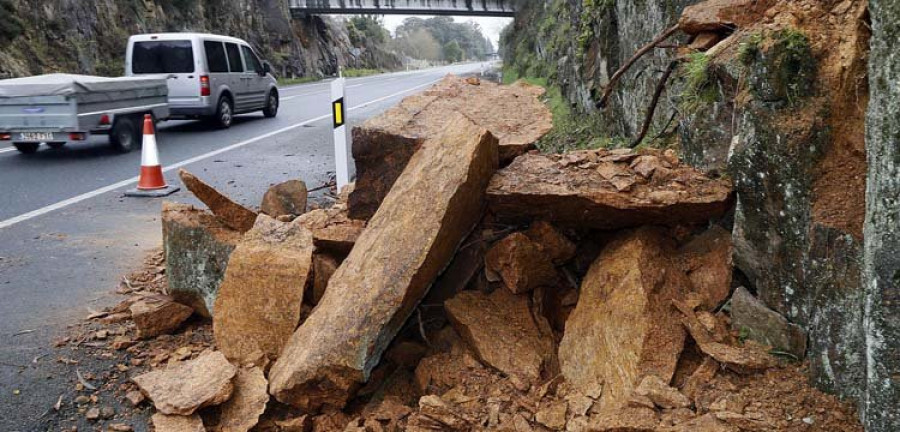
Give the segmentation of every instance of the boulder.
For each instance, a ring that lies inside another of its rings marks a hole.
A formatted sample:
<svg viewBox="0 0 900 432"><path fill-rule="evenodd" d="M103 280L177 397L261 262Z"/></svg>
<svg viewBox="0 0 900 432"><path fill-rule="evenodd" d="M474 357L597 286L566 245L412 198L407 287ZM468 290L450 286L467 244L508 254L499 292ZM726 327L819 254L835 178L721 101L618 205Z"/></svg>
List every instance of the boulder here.
<svg viewBox="0 0 900 432"><path fill-rule="evenodd" d="M149 295L131 304L130 309L131 315L137 329L138 337L146 339L173 332L186 320L192 315L193 309L177 302L171 297L163 295Z"/></svg>
<svg viewBox="0 0 900 432"><path fill-rule="evenodd" d="M212 213L216 215L225 225L242 233L251 229L257 217L257 213L235 202L211 186L207 184L194 175L181 168L179 175L186 188L192 192L198 199L208 206Z"/></svg>
<svg viewBox="0 0 900 432"><path fill-rule="evenodd" d="M295 219L292 223L300 225L312 231L315 245L318 248L345 255L349 253L357 239L366 227L366 221L351 219L347 217L346 205L338 204L328 209L319 209L308 212Z"/></svg>
<svg viewBox="0 0 900 432"><path fill-rule="evenodd" d="M685 341L685 330L679 327L680 316L672 306L672 301L685 295L691 284L674 262L675 251L673 242L665 236L662 230L648 227L620 235L605 248L592 266L583 280L578 304L566 323L565 333L560 344L559 357L562 372L568 381L585 394L590 394L602 385L601 409L616 409L622 406L643 377L653 374L666 382L671 381Z"/></svg>
<svg viewBox="0 0 900 432"><path fill-rule="evenodd" d="M234 380L234 392L231 398L221 406L218 425L221 432L247 432L254 427L265 410L269 399L267 388L268 384L260 367L253 367L239 369Z"/></svg>
<svg viewBox="0 0 900 432"><path fill-rule="evenodd" d="M426 138L437 135L449 124L454 112L460 112L478 125L490 131L499 141L499 155L502 165L533 147L535 142L552 128L552 113L538 98L539 94L527 85L502 86L484 81L479 85L470 85L460 78L450 75L429 90L406 98L397 106L353 129L353 156L356 165L357 179L356 187L349 199L350 216L355 219L370 219L414 153L419 149Z"/></svg>
<svg viewBox="0 0 900 432"><path fill-rule="evenodd" d="M762 17L762 13L773 3L772 1L746 0L708 0L684 8L678 23L679 29L688 34L695 35L707 32L722 33L730 33L740 27L757 21Z"/></svg>
<svg viewBox="0 0 900 432"><path fill-rule="evenodd" d="M807 343L807 334L800 326L790 323L783 316L772 310L742 287L738 287L732 297L731 306L732 327L735 331L761 343L791 354L800 360L805 358Z"/></svg>
<svg viewBox="0 0 900 432"><path fill-rule="evenodd" d="M291 180L274 185L269 188L263 197L260 208L260 212L274 218L285 215L300 215L306 212L308 193L306 184L300 180Z"/></svg>
<svg viewBox="0 0 900 432"><path fill-rule="evenodd" d="M271 359L276 358L299 323L301 307L307 280L311 277L313 246L312 234L301 225L279 222L262 214L252 230L248 231L233 253L215 306L216 312L213 321L213 330L217 345L229 359L242 363L258 361L260 353Z"/></svg>
<svg viewBox="0 0 900 432"><path fill-rule="evenodd" d="M556 280L557 274L550 258L539 245L521 233L513 233L492 246L485 256L485 266L487 270L501 277L506 287L512 292L517 294L531 291L540 286L551 284Z"/></svg>
<svg viewBox="0 0 900 432"><path fill-rule="evenodd" d="M686 396L655 375L647 375L642 379L640 383L634 391L636 395L648 398L655 405L661 408L666 409L683 408L690 407L692 403Z"/></svg>
<svg viewBox="0 0 900 432"><path fill-rule="evenodd" d="M674 304L683 315L682 323L696 343L698 347L704 354L708 355L720 363L739 373L750 373L767 369L775 365L775 360L764 351L762 346L755 346L748 342L743 348L716 341L706 326L700 320L691 307L682 302L675 300Z"/></svg>
<svg viewBox="0 0 900 432"><path fill-rule="evenodd" d="M190 416L172 415L168 415L161 413L157 413L150 417L156 432L207 432L200 416L196 414Z"/></svg>
<svg viewBox="0 0 900 432"><path fill-rule="evenodd" d="M679 263L681 268L688 276L694 291L699 295L703 302L702 306L705 310L712 311L726 301L731 291L733 246L730 232L716 225L693 239L679 249Z"/></svg>
<svg viewBox="0 0 900 432"><path fill-rule="evenodd" d="M553 225L544 221L536 221L530 225L529 229L523 233L536 244L546 255L550 257L554 264L560 265L572 259L576 255L577 246Z"/></svg>
<svg viewBox="0 0 900 432"><path fill-rule="evenodd" d="M731 208L733 200L730 181L726 179L713 179L688 166L671 162L656 152L648 150L638 153L600 149L574 152L562 155L529 154L519 157L509 166L497 172L489 185L487 195L490 210L500 219L512 222L525 222L535 219L579 228L616 229L646 225L659 225L670 226L700 224L722 216Z"/></svg>
<svg viewBox="0 0 900 432"><path fill-rule="evenodd" d="M532 313L528 296L517 296L504 289L497 289L491 295L475 291L463 291L445 303L446 312L453 326L482 362L527 385L537 382L552 356L554 348L553 335L538 326Z"/></svg>
<svg viewBox="0 0 900 432"><path fill-rule="evenodd" d="M171 415L189 416L201 408L221 404L230 398L234 387L232 381L238 369L230 363L220 351L208 351L201 354L195 359L180 363L165 369L156 370L138 376L132 379L140 390L153 402L155 407L160 413Z"/></svg>
<svg viewBox="0 0 900 432"><path fill-rule="evenodd" d="M168 283L168 292L176 301L192 307L198 314L207 318L212 318L213 305L226 270L230 255L241 238L241 233L224 225L210 213L188 205L164 201L162 211L163 242Z"/></svg>
<svg viewBox="0 0 900 432"><path fill-rule="evenodd" d="M484 190L497 165L497 140L490 133L456 113L449 119L442 133L426 141L410 162L347 258L332 277L322 300L292 337L270 373L270 393L280 401L308 410L314 410L325 404L342 407L362 382L366 381L388 345L428 290L430 285L454 255L460 243L480 219Z"/></svg>

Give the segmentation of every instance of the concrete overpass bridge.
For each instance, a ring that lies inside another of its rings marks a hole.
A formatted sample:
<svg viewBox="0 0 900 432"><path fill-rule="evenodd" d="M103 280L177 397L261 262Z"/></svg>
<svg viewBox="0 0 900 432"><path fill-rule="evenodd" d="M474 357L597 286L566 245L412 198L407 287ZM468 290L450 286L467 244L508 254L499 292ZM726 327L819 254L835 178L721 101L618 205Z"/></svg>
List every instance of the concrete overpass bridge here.
<svg viewBox="0 0 900 432"><path fill-rule="evenodd" d="M440 15L473 16L515 17L517 3L522 0L288 0L293 17L301 17L314 14L362 14L385 15L389 14L410 15Z"/></svg>

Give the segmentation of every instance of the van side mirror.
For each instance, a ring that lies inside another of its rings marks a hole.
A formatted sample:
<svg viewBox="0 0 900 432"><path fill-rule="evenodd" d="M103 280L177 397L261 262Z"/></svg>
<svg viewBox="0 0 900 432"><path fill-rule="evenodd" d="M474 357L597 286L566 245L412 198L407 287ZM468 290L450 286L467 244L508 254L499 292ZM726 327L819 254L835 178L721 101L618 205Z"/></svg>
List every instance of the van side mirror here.
<svg viewBox="0 0 900 432"><path fill-rule="evenodd" d="M272 72L271 64L269 62L265 61L264 63L263 61L263 75L269 74L273 73Z"/></svg>

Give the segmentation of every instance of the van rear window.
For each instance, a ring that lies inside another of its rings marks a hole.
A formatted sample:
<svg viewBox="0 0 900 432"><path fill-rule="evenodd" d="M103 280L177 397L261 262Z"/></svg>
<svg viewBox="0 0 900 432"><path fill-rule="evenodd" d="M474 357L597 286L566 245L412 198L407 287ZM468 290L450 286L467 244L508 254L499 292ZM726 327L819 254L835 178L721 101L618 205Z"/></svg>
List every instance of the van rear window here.
<svg viewBox="0 0 900 432"><path fill-rule="evenodd" d="M132 71L136 74L171 73L189 73L194 72L194 59L191 41L185 40L183 41L158 41L136 42L133 47L132 62Z"/></svg>

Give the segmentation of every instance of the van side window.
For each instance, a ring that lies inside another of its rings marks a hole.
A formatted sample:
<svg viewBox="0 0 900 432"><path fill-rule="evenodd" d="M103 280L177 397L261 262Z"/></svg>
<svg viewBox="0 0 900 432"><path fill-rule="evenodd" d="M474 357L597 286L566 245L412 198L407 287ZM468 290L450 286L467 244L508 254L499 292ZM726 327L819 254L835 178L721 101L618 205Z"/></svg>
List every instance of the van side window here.
<svg viewBox="0 0 900 432"><path fill-rule="evenodd" d="M249 47L242 45L241 48L242 49L245 62L245 70L257 73L263 73L263 68L261 63L255 54Z"/></svg>
<svg viewBox="0 0 900 432"><path fill-rule="evenodd" d="M244 71L241 57L239 49L237 44L231 43L225 43L231 73L238 72L242 72Z"/></svg>
<svg viewBox="0 0 900 432"><path fill-rule="evenodd" d="M228 63L226 56L225 49L222 42L212 41L204 41L204 46L206 53L206 58L210 73L225 73L229 72Z"/></svg>

